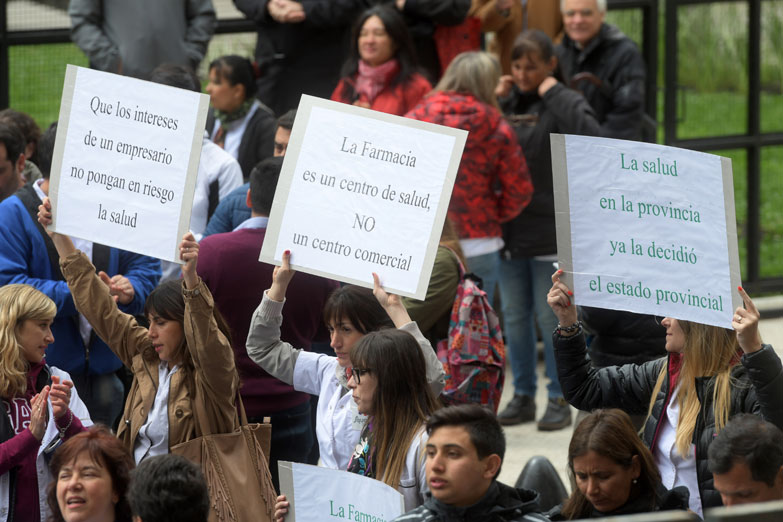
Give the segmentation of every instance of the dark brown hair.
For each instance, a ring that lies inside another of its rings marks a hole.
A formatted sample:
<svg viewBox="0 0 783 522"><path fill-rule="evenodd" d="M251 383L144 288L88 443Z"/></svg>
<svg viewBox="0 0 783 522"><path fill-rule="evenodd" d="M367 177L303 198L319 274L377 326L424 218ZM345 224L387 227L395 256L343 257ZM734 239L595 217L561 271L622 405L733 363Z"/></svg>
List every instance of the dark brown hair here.
<svg viewBox="0 0 783 522"><path fill-rule="evenodd" d="M542 31L537 29L531 29L523 32L517 37L512 48L511 57L512 62L525 56L536 55L544 62L548 62L554 57L556 57L554 44L548 35ZM553 76L562 83L564 81L560 66L559 60L553 72Z"/></svg>
<svg viewBox="0 0 783 522"><path fill-rule="evenodd" d="M178 322L182 327L184 333L184 320L185 304L182 289L182 280L171 280L158 285L150 294L145 303L144 316L154 314L164 319ZM174 359L181 359L183 368L190 373L194 367L192 358L186 344L186 340L183 333L183 339L181 344L177 349L174 355ZM226 338L231 345L231 337L230 328L216 306L212 306L213 318L216 322L219 330ZM154 360L159 357L151 346L143 355L148 360Z"/></svg>
<svg viewBox="0 0 783 522"><path fill-rule="evenodd" d="M373 427L370 452L373 456L376 478L397 489L406 458L406 454L416 434L424 425L427 419L439 406L427 381L425 361L421 346L411 334L399 329L384 329L369 333L360 339L350 350L350 359L355 367L366 369L375 377L377 382L372 401L373 412L370 416Z"/></svg>
<svg viewBox="0 0 783 522"><path fill-rule="evenodd" d="M129 487L131 470L136 466L132 456L119 439L114 436L105 426L95 425L88 430L72 437L56 450L50 462L50 469L53 479L48 488L47 501L51 512L50 520L56 522L64 522L57 499L57 490L58 476L62 467L74 462L80 454L87 452L94 463L107 470L111 477L113 492L117 494L119 499L115 506L115 522L131 522L131 510L126 495Z"/></svg>
<svg viewBox="0 0 783 522"><path fill-rule="evenodd" d="M333 322L337 323L346 318L360 333L364 334L385 328L394 328L394 324L377 300L370 289L353 285L347 285L336 289L331 293L324 307L324 322L328 325Z"/></svg>
<svg viewBox="0 0 783 522"><path fill-rule="evenodd" d="M638 458L641 469L637 484L632 485L631 495L650 497L650 510L655 506L656 492L661 482L661 478L650 450L646 447L636 432L628 415L620 409L598 409L586 417L575 428L568 450L568 470L571 481L572 493L563 506L562 515L568 520L588 518L594 508L576 485L573 464L575 458L585 455L590 451L612 460L622 467L630 467L634 456Z"/></svg>

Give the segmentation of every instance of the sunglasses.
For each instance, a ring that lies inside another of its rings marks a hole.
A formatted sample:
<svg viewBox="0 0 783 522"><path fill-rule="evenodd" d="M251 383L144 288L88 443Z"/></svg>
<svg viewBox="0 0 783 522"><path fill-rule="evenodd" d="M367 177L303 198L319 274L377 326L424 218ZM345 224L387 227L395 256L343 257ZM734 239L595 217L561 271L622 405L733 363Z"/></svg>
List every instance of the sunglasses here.
<svg viewBox="0 0 783 522"><path fill-rule="evenodd" d="M351 374L353 377L357 385L360 384L361 380L361 375L367 373L371 372L371 370L366 368L351 367Z"/></svg>

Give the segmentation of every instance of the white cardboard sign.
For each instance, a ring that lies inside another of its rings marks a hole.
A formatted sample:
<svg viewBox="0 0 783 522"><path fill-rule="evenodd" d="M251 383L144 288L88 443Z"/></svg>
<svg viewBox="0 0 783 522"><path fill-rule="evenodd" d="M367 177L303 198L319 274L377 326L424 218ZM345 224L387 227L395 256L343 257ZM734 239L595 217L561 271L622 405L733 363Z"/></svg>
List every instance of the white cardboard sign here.
<svg viewBox="0 0 783 522"><path fill-rule="evenodd" d="M278 465L281 493L286 495L289 506L286 522L304 521L353 520L383 522L392 520L404 513L404 500L402 495L395 489L380 481L349 472L304 464L281 461Z"/></svg>
<svg viewBox="0 0 783 522"><path fill-rule="evenodd" d="M709 154L659 145L602 138L552 134L551 138L557 227L558 260L575 295L576 304L664 316L730 328L733 310L742 303L736 290L740 277L731 164L729 159Z"/></svg>
<svg viewBox="0 0 783 522"><path fill-rule="evenodd" d="M179 262L178 244L188 229L209 99L207 95L108 73L67 65L51 173L49 194L53 204L53 229L57 232L169 261Z"/></svg>
<svg viewBox="0 0 783 522"><path fill-rule="evenodd" d="M264 262L280 265L284 250L292 251L291 265L298 270L372 288L372 272L378 273L385 288L397 294L424 299L451 193L467 135L465 131L399 117L304 95L301 99L281 173L260 258Z"/></svg>

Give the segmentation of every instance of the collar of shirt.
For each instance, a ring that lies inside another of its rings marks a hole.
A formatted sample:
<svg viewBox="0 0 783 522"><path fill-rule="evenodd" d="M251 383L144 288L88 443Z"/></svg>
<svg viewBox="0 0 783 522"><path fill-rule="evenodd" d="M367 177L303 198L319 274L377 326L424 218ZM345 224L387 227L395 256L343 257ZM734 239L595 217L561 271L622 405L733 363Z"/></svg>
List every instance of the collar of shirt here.
<svg viewBox="0 0 783 522"><path fill-rule="evenodd" d="M249 218L236 227L234 230L249 229L263 229L267 228L269 217L264 217L258 216Z"/></svg>

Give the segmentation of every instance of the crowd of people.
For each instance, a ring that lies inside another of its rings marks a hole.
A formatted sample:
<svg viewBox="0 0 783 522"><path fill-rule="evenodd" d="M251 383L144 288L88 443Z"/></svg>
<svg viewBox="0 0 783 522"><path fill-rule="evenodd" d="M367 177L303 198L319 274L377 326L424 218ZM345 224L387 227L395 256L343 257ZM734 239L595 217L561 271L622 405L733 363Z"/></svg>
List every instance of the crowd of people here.
<svg viewBox="0 0 783 522"><path fill-rule="evenodd" d="M179 246L180 265L51 232L53 205L48 196L57 122L42 131L30 116L12 109L0 110L0 393L6 413L0 415L0 521L206 521L214 504L203 470L171 449L208 433L234 433L242 422L271 422L271 444L263 462L279 495L278 461L310 463L375 479L400 491L405 505L400 521L557 521L669 510L689 511L701 517L713 506L783 500L783 369L776 353L760 339L758 310L744 289L730 329L679 320L574 306L574 294L555 269L557 253L550 133L643 140L648 129L644 115L645 67L635 43L605 21L606 0L432 0L358 1L234 0L235 6L259 27L254 56L222 56L209 63L205 80L211 108L204 133L190 225ZM278 267L258 262L280 173L302 93L469 131L425 300L388 294L376 273L372 290L292 271L289 250ZM96 68L201 93L197 71L216 25L210 0L122 2L69 2L73 39ZM489 302L500 306L514 396L499 413L473 403L442 407L439 396L448 378L433 346L445 338L463 267L481 279ZM552 466L537 468L524 489L497 482L507 446L502 426L535 421L542 432L572 425L572 407L582 410L566 454L571 490L545 505L539 492L560 481ZM538 338L543 344L548 401L544 415L536 415ZM269 509L276 521L286 520L292 503L282 494ZM486 43L494 54L477 49L480 31L492 32Z"/></svg>

